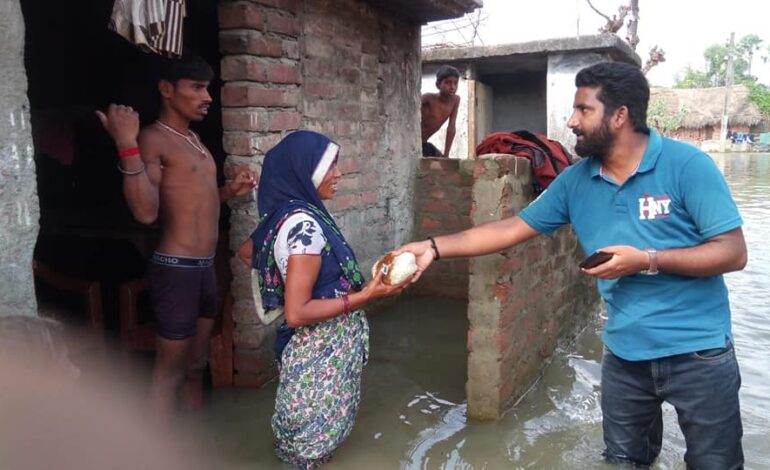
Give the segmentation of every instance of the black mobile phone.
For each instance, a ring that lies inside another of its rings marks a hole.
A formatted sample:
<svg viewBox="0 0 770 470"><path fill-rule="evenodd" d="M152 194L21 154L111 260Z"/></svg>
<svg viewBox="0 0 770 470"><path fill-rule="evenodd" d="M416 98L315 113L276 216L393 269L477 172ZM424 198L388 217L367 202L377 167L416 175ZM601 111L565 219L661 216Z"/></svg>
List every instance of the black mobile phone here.
<svg viewBox="0 0 770 470"><path fill-rule="evenodd" d="M580 263L579 267L583 269L589 269L595 267L608 261L613 257L613 254L601 251L596 251Z"/></svg>

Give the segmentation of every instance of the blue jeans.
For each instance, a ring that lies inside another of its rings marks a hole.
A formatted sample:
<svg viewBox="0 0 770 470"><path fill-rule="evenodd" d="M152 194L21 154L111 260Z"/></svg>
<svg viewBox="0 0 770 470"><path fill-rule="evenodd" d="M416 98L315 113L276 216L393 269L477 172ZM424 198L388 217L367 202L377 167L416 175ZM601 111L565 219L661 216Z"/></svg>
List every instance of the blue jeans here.
<svg viewBox="0 0 770 470"><path fill-rule="evenodd" d="M738 365L732 344L726 347L644 361L628 361L621 359L605 348L602 362L601 401L605 446L604 457L610 463L624 463L646 468L654 462L661 450L663 425L661 404L665 401L673 405L677 412L679 424L685 438L687 448L684 458L688 469L707 470L743 469L742 430L738 393L741 381Z"/></svg>

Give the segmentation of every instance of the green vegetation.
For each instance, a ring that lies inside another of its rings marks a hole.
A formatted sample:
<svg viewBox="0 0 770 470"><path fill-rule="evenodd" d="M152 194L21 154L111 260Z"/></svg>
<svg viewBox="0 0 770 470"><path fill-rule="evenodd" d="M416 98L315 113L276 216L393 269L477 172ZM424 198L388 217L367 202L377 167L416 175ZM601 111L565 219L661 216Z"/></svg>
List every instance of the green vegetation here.
<svg viewBox="0 0 770 470"><path fill-rule="evenodd" d="M750 82L752 83L747 83L749 90L749 100L759 107L763 115L770 118L770 90L768 87L761 84Z"/></svg>
<svg viewBox="0 0 770 470"><path fill-rule="evenodd" d="M760 52L763 41L757 34L749 34L738 40L734 47L733 63L734 71L734 84L745 84L750 89L749 100L759 107L765 116L770 117L770 88L757 82L757 78L751 74L751 66L757 52ZM700 88L726 86L726 70L729 45L714 44L705 49L706 70L698 70L688 66L676 81L675 88ZM770 44L765 51L767 55L760 58L765 61L770 60ZM675 121L675 116L661 117L666 123ZM664 106L661 112L666 111Z"/></svg>
<svg viewBox="0 0 770 470"><path fill-rule="evenodd" d="M698 70L688 66L681 77L677 79L675 88L698 88L724 86L726 82L726 73L729 45L713 44L705 49L704 56L706 63L706 70ZM751 73L751 66L756 54L764 41L756 34L749 34L738 40L734 47L733 61L734 75L734 83L739 84L756 83L756 78ZM770 47L767 51L770 55Z"/></svg>
<svg viewBox="0 0 770 470"><path fill-rule="evenodd" d="M669 134L682 126L687 115L688 111L685 107L681 107L674 115L666 109L668 108L665 98L659 97L650 102L648 109L648 122L650 126L665 134Z"/></svg>

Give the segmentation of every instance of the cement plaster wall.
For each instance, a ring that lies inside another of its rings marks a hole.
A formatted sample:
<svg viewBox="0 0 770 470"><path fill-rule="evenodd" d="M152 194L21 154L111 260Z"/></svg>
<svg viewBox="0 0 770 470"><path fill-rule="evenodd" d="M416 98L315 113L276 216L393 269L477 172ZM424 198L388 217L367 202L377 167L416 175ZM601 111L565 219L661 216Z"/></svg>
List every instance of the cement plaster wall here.
<svg viewBox="0 0 770 470"><path fill-rule="evenodd" d="M0 118L0 315L36 315L36 304L32 274L32 257L39 227L39 208L27 94L27 80L24 64L24 23L19 2L12 0L0 2L0 42L3 46L0 50L0 99L4 112Z"/></svg>

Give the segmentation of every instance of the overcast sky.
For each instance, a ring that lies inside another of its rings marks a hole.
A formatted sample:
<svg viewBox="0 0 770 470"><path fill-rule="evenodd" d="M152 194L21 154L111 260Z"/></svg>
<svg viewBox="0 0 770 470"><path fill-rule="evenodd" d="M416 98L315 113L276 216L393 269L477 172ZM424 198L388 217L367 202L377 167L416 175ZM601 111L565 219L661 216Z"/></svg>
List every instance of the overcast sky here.
<svg viewBox="0 0 770 470"><path fill-rule="evenodd" d="M753 33L765 40L758 55L767 55L767 48L770 43L770 0L639 0L640 20L638 33L640 40L637 50L643 61L647 58L648 50L656 44L666 52L666 62L655 67L647 76L652 85L673 86L675 76L689 64L696 68L704 68L703 52L710 44L727 42L731 31L736 32L736 41L744 35ZM485 0L482 15L486 16L479 33L485 45L519 42L558 37L595 34L606 21L592 11L585 0ZM770 63L765 63L757 56L753 62L752 74L759 76L762 83L770 83ZM606 14L616 13L620 4L628 3L627 0L592 0L593 5ZM442 35L433 35L423 38L423 44L440 41ZM455 36L443 40L463 41ZM618 33L625 36L625 27ZM429 27L424 31L436 31Z"/></svg>

